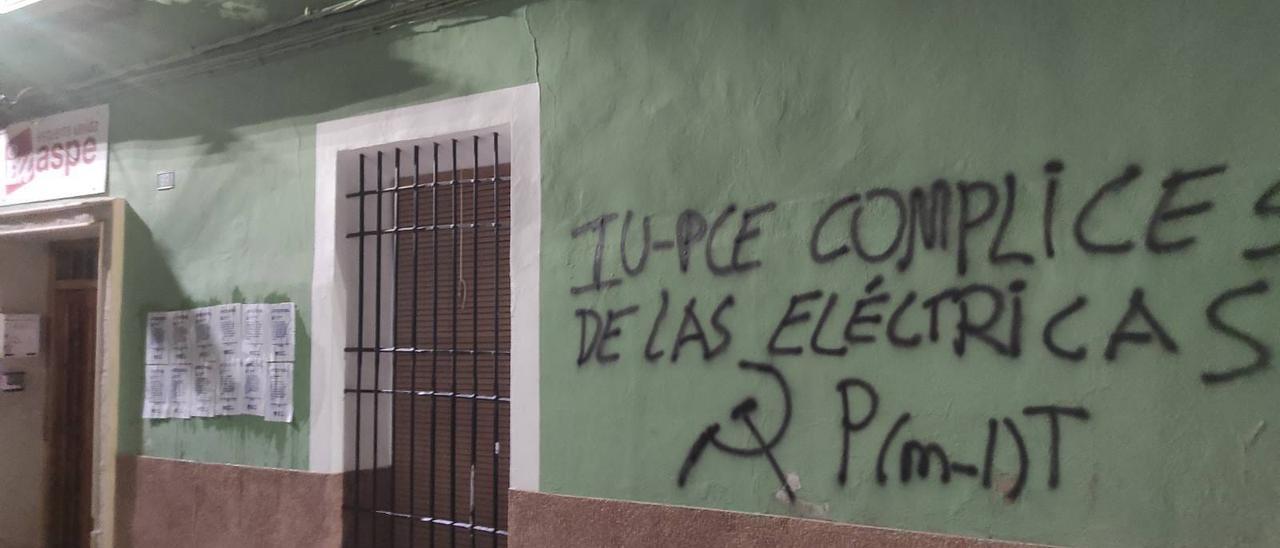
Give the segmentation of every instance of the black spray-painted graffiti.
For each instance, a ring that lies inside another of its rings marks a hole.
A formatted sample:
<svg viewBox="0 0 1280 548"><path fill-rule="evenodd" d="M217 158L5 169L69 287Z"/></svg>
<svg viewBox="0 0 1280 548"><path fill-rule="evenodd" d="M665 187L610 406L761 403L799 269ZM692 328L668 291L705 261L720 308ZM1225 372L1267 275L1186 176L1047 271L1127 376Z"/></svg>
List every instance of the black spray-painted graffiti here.
<svg viewBox="0 0 1280 548"><path fill-rule="evenodd" d="M978 479L984 488L991 489L999 428L1002 423L1012 443L1018 462L1015 481L1004 489L1004 497L1011 502L1017 500L1024 488L1031 456L1017 423L1010 417L988 419L984 454L980 464L962 462L936 442L914 439L899 440L912 418L911 412L904 412L897 417L880 443L874 467L876 482L882 486L890 482L893 450L897 446L898 481L906 485L915 478L928 479L936 466L938 482L948 484L955 475ZM744 361L739 364L742 369L762 372L774 379L782 393L782 419L775 432L768 438L761 434L752 416L759 408L756 398L748 396L732 408L729 414L731 420L740 422L748 428L756 445L752 447L736 447L719 439L720 423L711 423L692 445L677 475L677 485L684 486L707 449L713 448L732 456L744 457L765 456L786 495L794 503L795 494L772 451L784 437L791 420L791 392L783 374L771 364ZM867 429L879 412L880 398L871 383L859 378L845 378L836 383L836 390L840 395L842 447L838 466L837 483L846 485L854 434ZM1060 484L1060 460L1063 419L1088 420L1090 416L1085 408L1044 405L1024 407L1021 414L1027 417L1044 417L1047 421L1050 438L1047 456L1049 472L1047 486L1052 491ZM866 411L855 418L852 404L859 396L867 400Z"/></svg>
<svg viewBox="0 0 1280 548"><path fill-rule="evenodd" d="M1067 171L1062 161L1050 160L1042 168L1043 200L1033 206L1039 217L1036 249L1012 249L1006 236L1029 227L1017 227L1020 182L1013 172L999 182L941 180L908 189L874 188L833 198L811 224L804 244L814 265L839 265L843 260L887 267L853 295L817 288L788 296L784 313L772 323L771 335L750 353L780 360L802 355L841 358L866 345L886 344L903 350L948 343L950 352L961 358L976 344L1008 359L1020 359L1030 337L1055 358L1073 364L1098 355L1107 362L1116 361L1129 346L1177 355L1183 347L1143 287L1127 288L1127 306L1118 317L1090 317L1088 294L1069 295L1045 318L1027 318L1023 300L1033 292L1023 277L999 285L972 280L929 292L895 287L885 274L907 272L922 254L944 254L954 261L955 278L971 277L974 263L983 260L995 267L1032 267L1060 255L1055 226L1069 223L1072 243L1088 255L1112 256L1135 254L1165 255L1189 252L1197 242L1193 226L1180 223L1214 210L1212 199L1188 203L1180 194L1189 185L1211 184L1228 172L1225 164L1173 171L1159 180L1159 195L1136 234L1103 234L1099 220L1113 214L1107 202L1146 180L1142 167L1131 164L1096 188L1077 211L1060 212L1059 197ZM763 267L765 260L756 241L778 206L770 202L746 207L730 204L710 216L691 209L677 215L668 240L650 216L629 211L605 213L575 228L570 236L593 243L590 282L570 288L571 295L605 292L641 275L668 250L681 274L698 268L698 254L713 276L743 276ZM601 309L581 307L574 312L580 329L577 365L608 365L620 361L627 350L616 346L624 331L646 330L643 347L633 349L645 362L678 362L693 351L705 362L727 353L735 339L728 320L738 302L733 294L675 301L668 289L659 289L655 303ZM985 488L992 486L992 463L1000 439L1007 438L1020 463L1016 481L1003 492L1010 502L1022 493L1031 456L1014 417L991 417L987 422L985 455L967 462L931 440L904 439L914 417L907 411L896 416L880 446L874 469L877 484L886 485L896 450L899 482L928 478L934 469L941 484L961 476L978 479ZM736 457L765 457L790 500L796 498L774 453L790 423L792 397L783 373L773 364L743 361L740 368L774 378L783 394L780 426L768 437L757 429L757 415L768 411L751 395L729 410L729 420L746 428L756 444L741 448L721 440L721 422L712 422L692 444L676 478L683 487L701 458L711 449ZM1261 279L1221 290L1204 305L1204 324L1225 341L1247 349L1252 358L1245 363L1207 364L1197 375L1204 385L1219 385L1257 374L1272 366L1272 347L1250 326L1228 319L1230 309L1270 293L1270 281ZM843 485L848 478L851 443L878 417L879 397L869 381L850 377L838 382L842 449L836 480ZM1087 422L1091 414L1082 407L1046 405L1022 408L1022 421L1042 419L1050 430L1048 488L1059 485L1062 432L1069 422ZM1260 193L1250 211L1258 223L1280 223L1280 180ZM1280 259L1280 234L1275 243L1239 249L1239 260L1250 262ZM1063 335L1067 324L1096 326L1100 338L1094 345ZM890 212L892 221L872 236L867 211ZM851 402L860 398L869 403L865 414L851 413ZM995 228L989 237L982 241L979 229Z"/></svg>
<svg viewBox="0 0 1280 548"><path fill-rule="evenodd" d="M789 499L794 501L795 495L788 483L780 466L771 451L779 442L789 426L791 415L791 397L789 388L782 374L770 364L743 361L739 364L742 369L759 371L769 375L778 383L783 397L783 417L776 433L767 440L761 434L752 418L752 414L757 410L758 404L754 397L747 397L730 411L731 419L742 422L748 427L757 446L749 448L739 448L722 442L717 436L720 430L720 423L714 423L707 427L694 443L678 473L677 483L681 486L685 484L694 467L709 446L735 456L754 456L763 454L767 458Z"/></svg>
<svg viewBox="0 0 1280 548"><path fill-rule="evenodd" d="M958 460L936 442L908 439L900 443L899 456L899 482L909 483L915 474L922 479L927 479L933 466L930 461L937 460L939 482L948 484L954 474L979 479L983 487L991 489L999 425L1003 425L1013 444L1018 460L1016 479L1005 491L1005 498L1012 502L1019 497L1025 485L1030 461L1029 451L1017 423L1009 417L1003 417L998 423L996 418L987 419L985 450L981 464L964 463ZM836 389L840 394L842 405L843 446L837 480L843 486L847 480L849 454L854 434L867 428L878 411L879 399L872 385L861 379L849 378L837 382ZM1046 405L1025 407L1021 413L1027 417L1046 417L1049 425L1050 441L1048 452L1048 489L1056 489L1060 482L1061 418L1066 417L1084 421L1089 419L1089 413L1085 408ZM890 480L886 469L886 461L893 445L902 431L912 419L911 413L903 412L893 423L879 447L875 465L875 476L877 484L884 485ZM869 399L868 411L856 420L850 420L850 389L856 389Z"/></svg>

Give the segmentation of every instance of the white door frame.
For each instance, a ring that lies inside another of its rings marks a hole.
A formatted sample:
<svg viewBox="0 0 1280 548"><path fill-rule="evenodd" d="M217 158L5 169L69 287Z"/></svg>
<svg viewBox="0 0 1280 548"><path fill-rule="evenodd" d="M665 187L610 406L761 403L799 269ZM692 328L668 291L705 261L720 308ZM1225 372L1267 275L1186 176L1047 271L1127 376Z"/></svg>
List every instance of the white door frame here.
<svg viewBox="0 0 1280 548"><path fill-rule="evenodd" d="M354 215L346 197L348 180L339 180L339 154L344 151L497 127L508 128L511 144L511 249L510 254L512 309L510 448L510 488L537 492L539 484L539 267L541 226L539 88L535 83L317 124L316 136L315 229L311 323L311 397L309 470L334 474L345 471L345 376L348 329L348 295L355 292L355 264L342 244L346 233L351 230Z"/></svg>

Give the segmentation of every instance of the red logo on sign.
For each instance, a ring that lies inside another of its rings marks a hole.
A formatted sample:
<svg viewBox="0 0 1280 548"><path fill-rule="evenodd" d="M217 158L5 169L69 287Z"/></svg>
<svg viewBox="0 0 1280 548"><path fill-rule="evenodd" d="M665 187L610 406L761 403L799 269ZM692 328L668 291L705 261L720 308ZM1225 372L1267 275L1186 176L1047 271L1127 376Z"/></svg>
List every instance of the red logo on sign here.
<svg viewBox="0 0 1280 548"><path fill-rule="evenodd" d="M28 183L34 178L35 172L33 158L34 147L31 129L27 128L23 130L9 139L6 155L10 163L10 181L5 188L6 194L12 193Z"/></svg>

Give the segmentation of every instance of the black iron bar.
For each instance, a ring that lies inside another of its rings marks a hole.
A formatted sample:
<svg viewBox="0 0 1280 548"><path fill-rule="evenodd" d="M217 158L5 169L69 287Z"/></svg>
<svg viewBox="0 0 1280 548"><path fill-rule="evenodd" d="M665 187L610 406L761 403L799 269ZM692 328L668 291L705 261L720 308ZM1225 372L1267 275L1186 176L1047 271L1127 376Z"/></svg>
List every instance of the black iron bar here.
<svg viewBox="0 0 1280 548"><path fill-rule="evenodd" d="M470 511L469 521L473 524L470 534L470 545L474 548L476 544L474 525L476 520L475 483L477 466L478 400L473 398L471 402L471 427L469 507ZM478 239L479 229L472 232L472 281L471 286L472 308L472 335L471 340L473 350L479 348L478 333L478 296L479 292L478 277ZM478 222L479 159L479 146L480 136L473 136L473 160L471 216L473 226ZM479 359L473 354L471 366L472 374L472 390L479 392L479 378L478 373Z"/></svg>
<svg viewBox="0 0 1280 548"><path fill-rule="evenodd" d="M458 348L458 284L460 276L459 265L459 257L461 249L457 230L452 235L452 267L451 271L452 285L451 310L451 347ZM456 521L457 469L456 436L457 432L456 399L450 399L450 520ZM460 197L455 186L451 191L451 220L457 224L460 208ZM455 184L459 180L458 165L458 139L452 139L452 180ZM457 393L457 354L453 352L450 356L451 366L451 391ZM450 546L456 546L456 529L450 529Z"/></svg>
<svg viewBox="0 0 1280 548"><path fill-rule="evenodd" d="M447 354L454 353L462 355L510 355L509 351L458 349L441 349L406 347L386 347L382 348L362 347L346 347L343 351L351 353L357 352L376 353L411 353L426 354L430 353Z"/></svg>
<svg viewBox="0 0 1280 548"><path fill-rule="evenodd" d="M493 222L493 259L494 263L493 306L493 347L495 351L493 355L493 395L497 398L501 399L500 378L500 352L502 348L500 338L500 276L501 266L500 243L499 180L500 176L499 169L500 165L498 133L493 132L493 194L492 198ZM500 409L496 403L493 407L493 440L494 446L492 454L492 513L493 525L495 529L499 527L499 464L501 452L500 439ZM497 537L492 538L492 547L497 548Z"/></svg>
<svg viewBox="0 0 1280 548"><path fill-rule="evenodd" d="M454 398L464 400L468 400L475 399L483 401L497 401L501 403L509 403L509 398L491 395L485 395L467 392L456 393L441 391L401 389L365 389L361 390L349 389L344 389L345 393L386 394L394 394L433 398Z"/></svg>
<svg viewBox="0 0 1280 548"><path fill-rule="evenodd" d="M383 226L383 207L382 194L377 195L375 222L378 233L375 240L374 319L374 346L381 346L382 290L383 237L381 233ZM378 487L378 460L380 449L379 441L380 397L375 394L374 398L372 444L373 459L372 472L372 495L374 508L379 508ZM381 354L374 354L374 380L375 388L381 388L380 366L381 362ZM383 152L378 150L376 173L379 187L383 184ZM378 546L378 521L375 517L373 521L372 531L373 545Z"/></svg>
<svg viewBox="0 0 1280 548"><path fill-rule="evenodd" d="M418 188L446 187L453 186L454 182L449 181L439 182L417 183L409 185L396 185L348 193L344 196L347 198L355 198L364 195L373 195L381 193L387 193L396 192ZM486 183L494 182L494 178L482 178L479 182ZM509 177L499 177L503 181L509 181ZM470 184L470 181L465 182Z"/></svg>
<svg viewBox="0 0 1280 548"><path fill-rule="evenodd" d="M397 297L398 278L399 274L400 232L393 234L391 258L392 262L391 275L392 310L390 316L390 343L394 346L396 342L400 301ZM389 490L390 509L394 511L397 503L396 494L396 473L395 469L394 432L396 393L389 394L391 422L388 426L389 443L392 447L389 464L391 471L391 479ZM391 203L392 227L398 227L400 222L399 201L400 193L396 192L391 195ZM401 149L397 146L394 150L393 179L398 183L401 178ZM394 387L397 366L395 356L391 356L391 383ZM396 544L396 521L390 523L390 539L392 544ZM415 237L417 232L411 232Z"/></svg>
<svg viewBox="0 0 1280 548"><path fill-rule="evenodd" d="M410 346L416 349L418 341L419 263L419 232L415 230L412 234L413 271L411 296L412 300L412 308ZM415 515L416 475L417 462L416 457L416 404L418 397L410 398L409 459L409 515ZM420 161L420 147L414 144L413 151L413 227L417 228L420 223L420 190L419 183ZM409 385L413 390L417 390L417 353L411 353L411 377ZM416 527L411 526L409 537L409 548L413 548L415 543Z"/></svg>
<svg viewBox="0 0 1280 548"><path fill-rule="evenodd" d="M364 342L364 274L365 240L362 236L358 241L358 253L357 332L356 336L358 343L363 346ZM361 494L360 485L362 403L362 394L358 393L356 398L355 441L354 506L359 507ZM356 383L357 388L363 388L363 354L357 354L356 359L357 378ZM359 154L359 187L363 191L365 187L365 154ZM353 517L353 539L358 545L360 528L360 512L356 511ZM361 232L365 227L365 200L362 193L359 199L359 222Z"/></svg>
<svg viewBox="0 0 1280 548"><path fill-rule="evenodd" d="M472 223L466 223L462 224L449 224L413 227L390 227L380 231L383 234L391 234L405 232L413 232L417 231L424 232L450 230L463 230L487 227L496 227L495 223L486 223L481 225L477 225ZM344 234L347 239L379 234L379 231L360 231Z"/></svg>
<svg viewBox="0 0 1280 548"><path fill-rule="evenodd" d="M431 398L431 419L429 436L431 449L430 465L431 471L429 486L429 514L436 516L437 437L436 433L437 413L436 398ZM431 346L435 349L438 345L438 311L439 307L438 244L437 232L432 231L432 327ZM439 143L433 143L433 161L432 182L437 182L439 171ZM438 224L437 187L431 186L432 210L431 225ZM431 353L431 387L433 391L437 388L437 363L436 353ZM429 545L434 548L436 535L434 527L429 527L430 537Z"/></svg>

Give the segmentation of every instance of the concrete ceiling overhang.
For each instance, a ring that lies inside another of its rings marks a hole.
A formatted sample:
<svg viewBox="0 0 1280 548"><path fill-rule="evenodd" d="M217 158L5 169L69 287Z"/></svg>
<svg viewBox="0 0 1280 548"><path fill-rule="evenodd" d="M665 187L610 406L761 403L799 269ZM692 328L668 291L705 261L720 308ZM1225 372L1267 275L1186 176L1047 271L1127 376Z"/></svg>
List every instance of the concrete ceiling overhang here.
<svg viewBox="0 0 1280 548"><path fill-rule="evenodd" d="M330 3L313 0L241 0L234 2L203 0L44 0L0 17L0 84L9 89L8 81L53 88L111 72L115 69L165 58L175 53L299 16L309 9L319 9ZM243 9L229 9L226 5L240 5Z"/></svg>
<svg viewBox="0 0 1280 548"><path fill-rule="evenodd" d="M106 89L113 84L159 74L178 75L183 67L204 63L202 70L220 65L219 60L282 50L280 42L293 34L295 42L325 36L324 21L367 19L369 29L398 21L397 17L439 16L476 0L43 0L32 5L0 16L0 96L0 125L75 106L93 96L108 97Z"/></svg>

